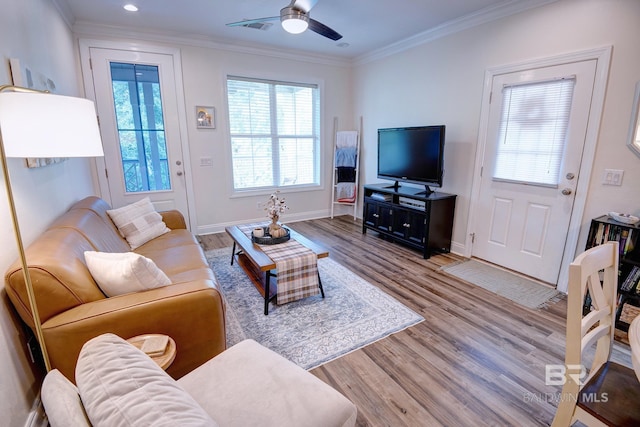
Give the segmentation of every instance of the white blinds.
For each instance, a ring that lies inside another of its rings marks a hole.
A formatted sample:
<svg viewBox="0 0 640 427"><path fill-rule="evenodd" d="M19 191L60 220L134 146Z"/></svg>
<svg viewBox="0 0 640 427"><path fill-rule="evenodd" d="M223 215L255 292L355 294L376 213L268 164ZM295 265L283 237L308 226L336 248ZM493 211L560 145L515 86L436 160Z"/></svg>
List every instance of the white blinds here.
<svg viewBox="0 0 640 427"><path fill-rule="evenodd" d="M563 157L575 81L575 77L504 87L502 113L493 179L501 181L509 181L546 186L557 186Z"/></svg>
<svg viewBox="0 0 640 427"><path fill-rule="evenodd" d="M317 86L229 77L227 81L228 102L233 168L234 189L243 189L305 185L319 185L319 98Z"/></svg>

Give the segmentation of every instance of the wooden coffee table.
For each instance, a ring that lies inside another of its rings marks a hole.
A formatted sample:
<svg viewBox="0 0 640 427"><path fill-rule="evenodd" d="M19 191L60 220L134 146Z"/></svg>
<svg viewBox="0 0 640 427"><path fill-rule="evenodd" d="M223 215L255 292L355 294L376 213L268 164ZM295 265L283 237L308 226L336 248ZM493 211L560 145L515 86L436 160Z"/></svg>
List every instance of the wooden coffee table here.
<svg viewBox="0 0 640 427"><path fill-rule="evenodd" d="M259 245L255 244L251 239L236 226L229 226L224 229L234 241L231 257L231 265L237 257L239 264L249 277L264 299L264 314L268 316L268 309L270 300L276 297L277 291L277 274L273 273L276 268L275 262L264 253ZM297 241L314 252L318 258L324 258L330 256L327 249L296 232L290 229L290 234L291 238ZM323 299L324 297L324 290L318 273L319 286Z"/></svg>

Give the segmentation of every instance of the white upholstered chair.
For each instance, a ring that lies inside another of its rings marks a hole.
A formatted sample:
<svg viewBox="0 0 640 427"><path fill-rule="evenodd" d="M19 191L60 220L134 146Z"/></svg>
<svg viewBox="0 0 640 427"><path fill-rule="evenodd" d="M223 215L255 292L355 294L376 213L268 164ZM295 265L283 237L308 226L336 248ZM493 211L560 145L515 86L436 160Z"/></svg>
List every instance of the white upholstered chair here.
<svg viewBox="0 0 640 427"><path fill-rule="evenodd" d="M566 336L565 381L555 417L552 426L568 426L578 421L590 426L621 425L640 425L640 384L633 370L609 360L614 336L617 293L618 267L618 242L611 242L590 249L577 257L570 266L569 277ZM591 311L583 316L583 303L587 290L592 300ZM584 355L593 350L595 344L595 351L590 368L585 366Z"/></svg>

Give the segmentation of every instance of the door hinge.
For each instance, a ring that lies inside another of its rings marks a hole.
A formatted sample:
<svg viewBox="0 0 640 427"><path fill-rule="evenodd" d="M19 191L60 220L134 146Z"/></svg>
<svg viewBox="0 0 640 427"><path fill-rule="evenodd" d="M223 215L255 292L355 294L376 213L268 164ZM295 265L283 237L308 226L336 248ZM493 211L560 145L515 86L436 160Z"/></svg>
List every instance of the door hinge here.
<svg viewBox="0 0 640 427"><path fill-rule="evenodd" d="M472 245L475 241L475 233L470 233L471 239L471 240Z"/></svg>
<svg viewBox="0 0 640 427"><path fill-rule="evenodd" d="M483 166L481 166L480 175L481 179L483 175Z"/></svg>
<svg viewBox="0 0 640 427"><path fill-rule="evenodd" d="M93 59L89 58L89 65L91 70L93 69L92 64L92 60Z"/></svg>
<svg viewBox="0 0 640 427"><path fill-rule="evenodd" d="M108 171L105 167L105 175L108 180Z"/></svg>
<svg viewBox="0 0 640 427"><path fill-rule="evenodd" d="M490 92L489 99L489 104L491 104L492 100L492 93L494 92Z"/></svg>

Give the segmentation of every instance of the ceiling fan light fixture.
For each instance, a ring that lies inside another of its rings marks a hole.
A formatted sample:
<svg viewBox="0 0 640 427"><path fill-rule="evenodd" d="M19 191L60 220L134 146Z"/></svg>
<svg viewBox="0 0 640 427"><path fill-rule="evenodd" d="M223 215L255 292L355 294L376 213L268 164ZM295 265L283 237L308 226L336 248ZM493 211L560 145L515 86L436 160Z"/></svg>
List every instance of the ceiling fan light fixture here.
<svg viewBox="0 0 640 427"><path fill-rule="evenodd" d="M291 7L286 7L281 10L281 24L284 30L292 34L298 34L303 32L309 27L308 18L307 14L299 10L295 9Z"/></svg>

